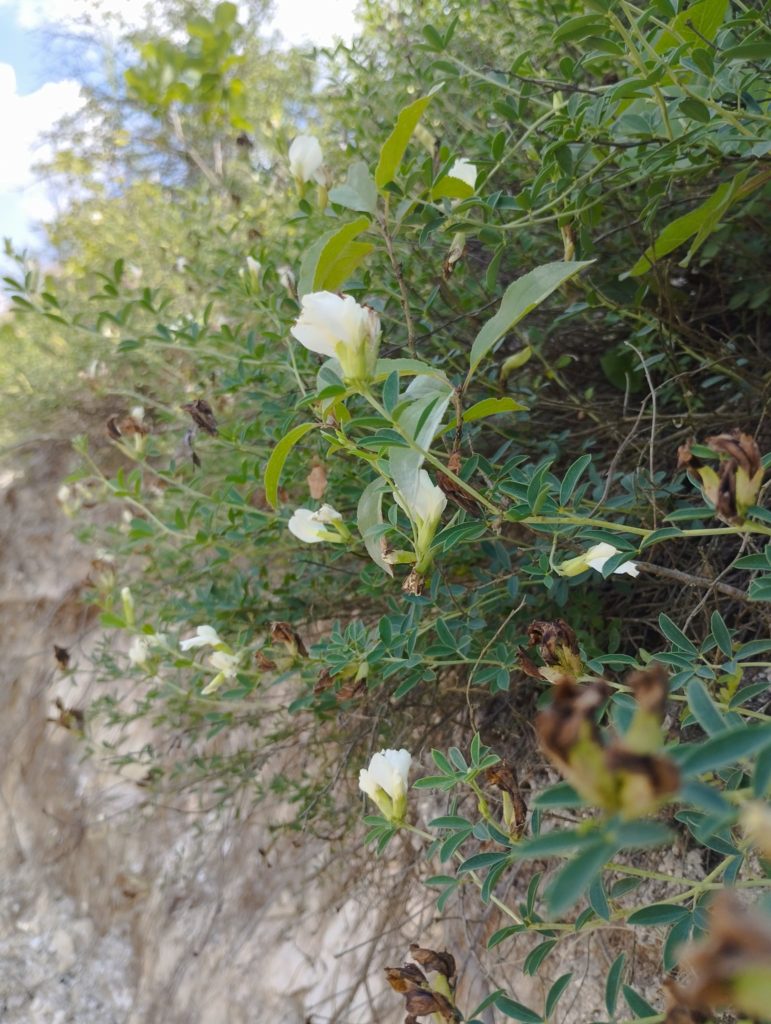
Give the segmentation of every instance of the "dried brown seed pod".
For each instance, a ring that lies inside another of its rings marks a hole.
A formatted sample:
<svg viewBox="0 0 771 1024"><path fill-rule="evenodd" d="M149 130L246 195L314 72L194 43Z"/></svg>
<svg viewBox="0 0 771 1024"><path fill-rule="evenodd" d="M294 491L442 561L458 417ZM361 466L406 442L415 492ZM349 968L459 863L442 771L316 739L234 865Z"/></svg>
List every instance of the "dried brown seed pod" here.
<svg viewBox="0 0 771 1024"><path fill-rule="evenodd" d="M70 653L67 648L54 644L53 647L55 659L60 666L64 669L68 667L70 660Z"/></svg>
<svg viewBox="0 0 771 1024"><path fill-rule="evenodd" d="M401 967L388 967L384 968L386 979L393 989L402 994L421 989L428 984L427 978L418 966L411 964L405 964Z"/></svg>
<svg viewBox="0 0 771 1024"><path fill-rule="evenodd" d="M455 958L447 951L438 952L427 948L423 948L414 942L410 947L410 955L424 968L428 971L434 971L441 974L449 980L455 976L456 972Z"/></svg>
<svg viewBox="0 0 771 1024"><path fill-rule="evenodd" d="M663 720L665 707L669 692L669 674L666 668L659 663L654 662L642 670L630 672L626 679L626 684L631 688L638 705L644 710L654 715L661 721Z"/></svg>
<svg viewBox="0 0 771 1024"><path fill-rule="evenodd" d="M308 657L308 652L302 639L289 622L281 621L276 621L271 624L271 639L275 642L282 642L294 656L298 655L302 657Z"/></svg>
<svg viewBox="0 0 771 1024"><path fill-rule="evenodd" d="M536 646L546 666L560 669L563 674L575 678L582 674L583 670L576 634L570 625L561 619L550 621L533 621L526 629L531 646ZM551 673L540 673L544 678L552 678Z"/></svg>
<svg viewBox="0 0 771 1024"><path fill-rule="evenodd" d="M680 960L680 967L691 976L688 985L673 984L669 986L672 998L687 1009L709 1016L716 1007L733 1006L744 1016L764 1020L768 1019L767 989L758 980L771 976L771 927L767 918L744 906L734 892L724 891L717 895L711 906L707 934L703 940L686 951Z"/></svg>
<svg viewBox="0 0 771 1024"><path fill-rule="evenodd" d="M216 436L218 432L217 423L211 407L207 401L199 398L191 402L182 405L182 409L188 412L192 419L195 425L209 435Z"/></svg>
<svg viewBox="0 0 771 1024"><path fill-rule="evenodd" d="M514 766L508 762L504 760L486 770L485 776L488 783L495 786L508 796L509 803L504 799L504 820L512 835L522 835L526 827L527 811L527 806L522 796Z"/></svg>

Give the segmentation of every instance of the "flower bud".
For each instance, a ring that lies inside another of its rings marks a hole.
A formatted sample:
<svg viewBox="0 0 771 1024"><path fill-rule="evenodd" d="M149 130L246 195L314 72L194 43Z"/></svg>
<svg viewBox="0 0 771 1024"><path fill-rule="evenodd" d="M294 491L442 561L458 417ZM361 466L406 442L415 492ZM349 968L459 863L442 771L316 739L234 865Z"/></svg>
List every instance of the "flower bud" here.
<svg viewBox="0 0 771 1024"><path fill-rule="evenodd" d="M373 755L368 768L360 770L359 781L359 788L369 796L388 820L395 824L402 822L406 813L407 803L408 776L412 758L410 753L405 749L395 750L387 749Z"/></svg>
<svg viewBox="0 0 771 1024"><path fill-rule="evenodd" d="M289 150L289 162L291 173L297 181L304 184L313 179L321 167L323 160L323 153L318 139L314 136L300 135L294 139Z"/></svg>

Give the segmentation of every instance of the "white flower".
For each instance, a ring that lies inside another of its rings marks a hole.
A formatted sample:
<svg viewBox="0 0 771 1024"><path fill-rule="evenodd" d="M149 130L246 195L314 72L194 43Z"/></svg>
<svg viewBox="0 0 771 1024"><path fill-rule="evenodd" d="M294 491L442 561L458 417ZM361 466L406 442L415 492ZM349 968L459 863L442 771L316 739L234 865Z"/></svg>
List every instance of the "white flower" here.
<svg viewBox="0 0 771 1024"><path fill-rule="evenodd" d="M340 528L342 523L342 515L329 505L324 503L319 510L315 511L303 508L296 509L288 523L288 528L293 535L306 543L317 543L321 542L344 543L346 530ZM333 526L337 529L327 529L326 526Z"/></svg>
<svg viewBox="0 0 771 1024"><path fill-rule="evenodd" d="M462 181L473 189L475 188L476 181L478 173L476 166L465 158L461 158L456 160L448 172L448 176Z"/></svg>
<svg viewBox="0 0 771 1024"><path fill-rule="evenodd" d="M608 543L603 542L595 545L588 549L584 554L565 561L557 568L560 575L571 577L578 575L590 568L601 573L607 561L618 553L618 549ZM619 565L613 570L613 574L627 574L634 577L639 576L639 571L634 561L628 561Z"/></svg>
<svg viewBox="0 0 771 1024"><path fill-rule="evenodd" d="M143 406L139 405L132 408L130 412L130 417L134 420L139 424L143 423L145 415L145 410Z"/></svg>
<svg viewBox="0 0 771 1024"><path fill-rule="evenodd" d="M431 482L428 472L422 468L419 472L417 491L411 506L405 508L412 519L420 523L438 523L447 503L446 496L440 487Z"/></svg>
<svg viewBox="0 0 771 1024"><path fill-rule="evenodd" d="M261 262L249 255L246 256L246 267L241 269L239 273L242 279L253 288L259 287L262 268Z"/></svg>
<svg viewBox="0 0 771 1024"><path fill-rule="evenodd" d="M134 665L141 666L147 662L149 654L149 647L147 639L136 635L133 639L128 651L129 661Z"/></svg>
<svg viewBox="0 0 771 1024"><path fill-rule="evenodd" d="M339 360L345 380L361 381L369 379L374 371L380 343L380 321L374 310L361 305L351 296L322 291L303 295L301 315L291 330L292 335L305 347L315 353Z"/></svg>
<svg viewBox="0 0 771 1024"><path fill-rule="evenodd" d="M133 626L135 622L135 606L133 596L129 587L127 586L121 589L121 598L124 616L127 625Z"/></svg>
<svg viewBox="0 0 771 1024"><path fill-rule="evenodd" d="M208 657L209 664L218 672L214 678L201 690L202 695L208 695L217 691L224 682L235 679L240 658L238 654L234 655L218 649Z"/></svg>
<svg viewBox="0 0 771 1024"><path fill-rule="evenodd" d="M393 497L409 516L416 529L415 541L416 571L423 574L430 566L431 560L430 549L448 499L441 488L432 482L426 469L419 469L418 484L412 500L408 503L396 492Z"/></svg>
<svg viewBox="0 0 771 1024"><path fill-rule="evenodd" d="M197 628L195 636L180 642L180 649L184 651L209 645L215 646L222 643L221 639L214 628L208 625L202 625Z"/></svg>
<svg viewBox="0 0 771 1024"><path fill-rule="evenodd" d="M301 135L294 139L289 150L289 162L292 175L297 179L305 183L315 177L323 162L323 155L319 141L315 136Z"/></svg>
<svg viewBox="0 0 771 1024"><path fill-rule="evenodd" d="M403 748L399 750L387 749L374 754L367 769L361 769L359 776L359 788L369 796L382 812L384 816L393 822L403 821L406 810L408 779L412 758L410 752Z"/></svg>
<svg viewBox="0 0 771 1024"><path fill-rule="evenodd" d="M219 672L227 679L232 679L236 677L237 669L239 661L239 655L235 655L229 654L223 651L216 651L209 656L208 660L209 664Z"/></svg>

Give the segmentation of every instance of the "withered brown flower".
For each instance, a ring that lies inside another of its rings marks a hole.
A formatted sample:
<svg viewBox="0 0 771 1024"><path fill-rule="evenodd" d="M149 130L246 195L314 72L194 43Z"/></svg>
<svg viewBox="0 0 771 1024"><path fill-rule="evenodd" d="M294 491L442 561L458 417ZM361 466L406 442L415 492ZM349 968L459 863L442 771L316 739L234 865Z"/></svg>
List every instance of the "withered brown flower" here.
<svg viewBox="0 0 771 1024"><path fill-rule="evenodd" d="M561 675L577 679L583 671L576 634L567 622L561 619L551 621L534 620L527 628L528 639L531 645L537 647L547 669L557 669ZM545 672L541 668L540 675L554 681L554 672Z"/></svg>
<svg viewBox="0 0 771 1024"><path fill-rule="evenodd" d="M764 474L758 445L754 437L737 429L706 438L704 444L721 457L717 470L694 453L692 447L695 442L691 440L678 448L677 469L686 469L690 479L700 487L706 501L714 506L717 516L728 523L742 523L747 510L756 502Z"/></svg>
<svg viewBox="0 0 771 1024"><path fill-rule="evenodd" d="M271 624L271 638L273 642L282 642L293 656L308 657L308 651L302 639L289 622L282 621L276 621Z"/></svg>
<svg viewBox="0 0 771 1024"><path fill-rule="evenodd" d="M691 976L687 984L673 984L669 986L673 1000L687 1009L708 1015L717 1007L732 1006L742 1015L761 1020L769 1020L769 1006L767 1000L767 980L771 973L771 926L767 918L744 906L734 892L724 891L716 896L710 909L709 924L705 938L685 952L680 961L680 970Z"/></svg>
<svg viewBox="0 0 771 1024"><path fill-rule="evenodd" d="M212 408L205 399L200 398L182 405L182 409L189 413L196 427L202 430L209 435L216 436L218 432L217 422L214 416Z"/></svg>
<svg viewBox="0 0 771 1024"><path fill-rule="evenodd" d="M665 667L659 663L654 662L642 670L634 671L628 674L626 682L631 689L639 707L656 716L660 723L663 719L665 707L669 692L669 675Z"/></svg>
<svg viewBox="0 0 771 1024"><path fill-rule="evenodd" d="M442 1020L454 1022L460 1020L458 1013L446 997L440 993L424 989L416 989L405 994L405 1004L408 1014L414 1017L427 1016L434 1013L439 1014Z"/></svg>
<svg viewBox="0 0 771 1024"><path fill-rule="evenodd" d="M679 784L679 775L676 765L670 759L652 752L660 738L659 721L647 710L638 711L631 728L623 739L606 744L595 718L595 713L611 693L610 689L602 680L582 687L567 678L555 685L552 704L538 715L535 724L540 746L549 759L583 797L610 812L619 812L626 817L637 817L653 812L665 797L677 791Z"/></svg>
<svg viewBox="0 0 771 1024"><path fill-rule="evenodd" d="M490 785L494 785L504 793L504 820L512 835L521 835L526 827L527 807L519 787L516 771L513 765L509 762L502 760L497 764L487 769L485 775L487 781ZM506 797L508 797L508 808Z"/></svg>
<svg viewBox="0 0 771 1024"><path fill-rule="evenodd" d="M384 968L386 979L393 989L401 994L416 990L428 985L427 979L423 972L415 964L405 964L401 967L388 967Z"/></svg>
<svg viewBox="0 0 771 1024"><path fill-rule="evenodd" d="M454 957L447 951L438 952L427 948L423 948L414 942L410 947L410 954L415 961L428 971L434 971L441 974L449 980L455 976L456 966Z"/></svg>

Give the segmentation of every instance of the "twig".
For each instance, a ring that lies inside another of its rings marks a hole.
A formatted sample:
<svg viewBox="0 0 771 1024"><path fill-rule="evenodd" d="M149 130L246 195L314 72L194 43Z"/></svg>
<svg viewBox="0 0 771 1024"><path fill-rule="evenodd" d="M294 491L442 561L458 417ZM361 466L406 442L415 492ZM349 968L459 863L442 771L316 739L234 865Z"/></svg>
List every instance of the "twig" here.
<svg viewBox="0 0 771 1024"><path fill-rule="evenodd" d="M390 233L385 215L379 223L388 255L399 289L401 297L401 303L405 319L408 339L408 348L413 358L417 357L414 325L412 319L409 306L409 298L401 266L396 258Z"/></svg>
<svg viewBox="0 0 771 1024"><path fill-rule="evenodd" d="M654 450L656 430L657 416L656 389L653 384L649 369L645 360L638 348L628 340L623 343L635 352L640 360L650 392L652 413L651 418L651 431L649 451L649 469L651 492L651 500L653 511L653 521L654 529L657 525L657 517L658 511L656 501L656 487L654 471Z"/></svg>
<svg viewBox="0 0 771 1024"><path fill-rule="evenodd" d="M688 586L711 588L725 595L749 604L749 599L744 591L730 585L715 580L689 574L681 571L642 561L635 560L635 564L641 569L654 575L670 579Z"/></svg>

